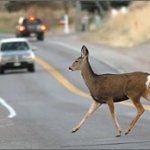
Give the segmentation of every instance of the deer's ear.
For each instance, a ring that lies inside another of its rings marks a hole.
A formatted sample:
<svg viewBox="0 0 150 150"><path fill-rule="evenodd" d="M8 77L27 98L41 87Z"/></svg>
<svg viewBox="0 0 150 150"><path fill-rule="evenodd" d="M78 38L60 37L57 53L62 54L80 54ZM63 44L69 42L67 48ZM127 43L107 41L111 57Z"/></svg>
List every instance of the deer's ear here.
<svg viewBox="0 0 150 150"><path fill-rule="evenodd" d="M83 45L81 49L81 55L82 57L90 55L89 54L88 50L85 45Z"/></svg>

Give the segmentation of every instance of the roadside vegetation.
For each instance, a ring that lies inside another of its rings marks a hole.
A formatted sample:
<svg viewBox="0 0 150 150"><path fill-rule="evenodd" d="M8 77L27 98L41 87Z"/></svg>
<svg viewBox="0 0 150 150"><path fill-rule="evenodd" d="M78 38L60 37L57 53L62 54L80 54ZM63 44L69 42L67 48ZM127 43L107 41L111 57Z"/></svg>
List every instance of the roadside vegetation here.
<svg viewBox="0 0 150 150"><path fill-rule="evenodd" d="M44 2L35 2L37 3L31 2L16 2L16 4L12 3L7 3L10 5L6 5L7 7L0 10L0 32L3 33L14 33L15 31L16 25L20 17L27 17L32 15L37 17L41 18L46 25L48 31L50 30L54 32L58 32L62 30L63 27L62 26L60 23L60 21L65 12L64 8L65 3L60 2L51 1L53 2L48 2L48 4ZM74 12L72 13L73 10L71 8L70 12L72 15L70 16L73 16ZM71 24L72 22L72 18L70 22Z"/></svg>
<svg viewBox="0 0 150 150"><path fill-rule="evenodd" d="M111 11L108 11L107 15L102 19L101 24L99 29L93 29L93 27L89 27L89 31L87 32L83 32L83 34L81 34L81 39L96 43L98 43L111 46L124 47L129 47L148 41L150 38L150 22L149 18L150 10L150 2L148 1L135 1L128 7L128 11L126 13L122 13L119 11L117 15L113 16L112 17ZM70 12L69 13L70 32L74 32L75 28L75 8L71 6L72 7L66 5L65 7L65 3L55 2L55 4L53 0L53 2L48 2L51 4L47 5L41 5L41 2L39 5L35 4L30 5L26 5L27 2L23 2L26 4L20 6L27 6L22 8L18 5L19 7L15 8L16 10L12 10L13 6L9 5L9 12L4 9L0 10L0 32L3 33L15 33L15 30L17 22L19 18L19 17L24 16L34 15L40 17L45 23L47 27L47 30L49 30L54 33L63 33L63 26L60 22L62 18L66 11Z"/></svg>
<svg viewBox="0 0 150 150"><path fill-rule="evenodd" d="M4 11L4 10L2 11L1 9L0 14L0 32L3 33L11 33L15 32L16 23L17 23L19 17L24 15L24 12L22 11L9 13L8 11Z"/></svg>
<svg viewBox="0 0 150 150"><path fill-rule="evenodd" d="M146 1L138 1L140 2L135 2L131 5L129 7L127 12L125 13L118 12L118 14L114 16L110 13L108 15L103 21L103 22L99 30L92 31L83 35L82 38L82 39L87 40L92 42L97 43L103 44L116 47L130 47L135 45L140 44L149 40L150 40L150 22L149 18L150 10L150 2Z"/></svg>

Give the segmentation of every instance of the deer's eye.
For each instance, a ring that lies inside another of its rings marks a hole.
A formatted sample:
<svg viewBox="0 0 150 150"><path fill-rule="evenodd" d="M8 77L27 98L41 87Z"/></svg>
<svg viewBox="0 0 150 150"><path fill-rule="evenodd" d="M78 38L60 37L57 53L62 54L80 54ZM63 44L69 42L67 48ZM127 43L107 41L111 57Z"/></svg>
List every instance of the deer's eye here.
<svg viewBox="0 0 150 150"><path fill-rule="evenodd" d="M79 60L74 61L77 63L78 61Z"/></svg>

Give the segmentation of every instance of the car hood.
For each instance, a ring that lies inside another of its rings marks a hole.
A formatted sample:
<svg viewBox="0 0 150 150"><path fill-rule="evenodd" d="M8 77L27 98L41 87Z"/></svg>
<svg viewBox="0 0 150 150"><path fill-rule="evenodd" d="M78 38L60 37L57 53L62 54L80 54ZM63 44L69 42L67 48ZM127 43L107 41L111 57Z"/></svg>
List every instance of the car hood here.
<svg viewBox="0 0 150 150"><path fill-rule="evenodd" d="M31 50L22 51L16 50L18 51L13 51L1 52L1 56L12 56L21 55L25 55L33 53Z"/></svg>

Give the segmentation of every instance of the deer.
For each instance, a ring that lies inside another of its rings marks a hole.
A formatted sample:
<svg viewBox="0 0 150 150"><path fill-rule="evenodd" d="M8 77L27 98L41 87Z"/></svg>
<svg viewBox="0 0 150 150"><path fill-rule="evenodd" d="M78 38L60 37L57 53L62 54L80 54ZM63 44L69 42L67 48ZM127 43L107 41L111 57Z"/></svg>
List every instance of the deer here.
<svg viewBox="0 0 150 150"><path fill-rule="evenodd" d="M143 106L140 101L141 97L145 98L146 100L150 101L150 74L145 72L135 72L112 74L96 74L93 70L89 62L89 52L86 46L84 44L81 49L81 56L77 58L69 68L69 70L74 71L81 71L81 74L85 83L88 88L92 98L92 103L88 110L83 117L79 123L72 129L72 133L74 133L80 129L80 128L93 113L103 104L107 104L110 111L115 128L116 132L116 137L120 137L122 132L116 113L114 105L114 103L129 100L131 100L137 111L136 114L132 120L128 125L126 130L125 131L125 135L127 135L133 128L142 114L143 114L145 110Z"/></svg>

